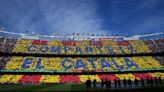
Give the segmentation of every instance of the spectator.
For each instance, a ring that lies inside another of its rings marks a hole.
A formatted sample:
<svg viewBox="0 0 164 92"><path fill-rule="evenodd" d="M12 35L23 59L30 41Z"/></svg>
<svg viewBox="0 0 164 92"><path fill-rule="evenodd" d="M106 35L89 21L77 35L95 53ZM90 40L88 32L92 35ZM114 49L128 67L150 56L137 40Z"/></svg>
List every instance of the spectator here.
<svg viewBox="0 0 164 92"><path fill-rule="evenodd" d="M150 78L150 83L152 87L154 83L154 82L153 78Z"/></svg>
<svg viewBox="0 0 164 92"><path fill-rule="evenodd" d="M159 84L162 84L162 80L160 76L158 79L159 80Z"/></svg>
<svg viewBox="0 0 164 92"><path fill-rule="evenodd" d="M106 78L105 85L106 83L106 88L109 88L108 81Z"/></svg>
<svg viewBox="0 0 164 92"><path fill-rule="evenodd" d="M149 77L147 77L146 82L147 82L147 86L151 85L150 84L150 80Z"/></svg>
<svg viewBox="0 0 164 92"><path fill-rule="evenodd" d="M128 80L128 84L131 88L132 83L131 79Z"/></svg>
<svg viewBox="0 0 164 92"><path fill-rule="evenodd" d="M101 83L101 87L104 87L104 80L102 79Z"/></svg>
<svg viewBox="0 0 164 92"><path fill-rule="evenodd" d="M93 87L96 88L96 79L94 79L93 83Z"/></svg>
<svg viewBox="0 0 164 92"><path fill-rule="evenodd" d="M106 79L106 88L111 88L111 81Z"/></svg>
<svg viewBox="0 0 164 92"><path fill-rule="evenodd" d="M120 79L116 80L118 81L118 86L121 87L121 80Z"/></svg>
<svg viewBox="0 0 164 92"><path fill-rule="evenodd" d="M138 81L139 83L138 79L135 78L134 83L135 81L135 86L138 86Z"/></svg>
<svg viewBox="0 0 164 92"><path fill-rule="evenodd" d="M126 86L126 82L127 82L125 78L124 78L123 82L125 88Z"/></svg>
<svg viewBox="0 0 164 92"><path fill-rule="evenodd" d="M116 79L114 80L115 88L117 88L117 80Z"/></svg>
<svg viewBox="0 0 164 92"><path fill-rule="evenodd" d="M88 88L90 88L91 84L91 80L89 78L86 82L87 89Z"/></svg>
<svg viewBox="0 0 164 92"><path fill-rule="evenodd" d="M111 80L108 80L107 83L108 87L111 88Z"/></svg>
<svg viewBox="0 0 164 92"><path fill-rule="evenodd" d="M155 81L155 85L158 85L158 80L155 76L154 81Z"/></svg>
<svg viewBox="0 0 164 92"><path fill-rule="evenodd" d="M144 86L144 79L142 77L141 82L142 86Z"/></svg>
<svg viewBox="0 0 164 92"><path fill-rule="evenodd" d="M89 77L88 84L90 88L91 86L91 81Z"/></svg>

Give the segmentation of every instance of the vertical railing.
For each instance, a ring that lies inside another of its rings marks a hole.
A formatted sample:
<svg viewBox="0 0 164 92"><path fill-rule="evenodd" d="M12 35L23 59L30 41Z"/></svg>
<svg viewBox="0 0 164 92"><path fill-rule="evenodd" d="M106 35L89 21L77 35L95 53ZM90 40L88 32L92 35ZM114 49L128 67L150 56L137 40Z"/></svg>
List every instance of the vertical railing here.
<svg viewBox="0 0 164 92"><path fill-rule="evenodd" d="M154 40L153 38L152 41L154 44L156 48L157 52L160 52L159 48L157 44Z"/></svg>

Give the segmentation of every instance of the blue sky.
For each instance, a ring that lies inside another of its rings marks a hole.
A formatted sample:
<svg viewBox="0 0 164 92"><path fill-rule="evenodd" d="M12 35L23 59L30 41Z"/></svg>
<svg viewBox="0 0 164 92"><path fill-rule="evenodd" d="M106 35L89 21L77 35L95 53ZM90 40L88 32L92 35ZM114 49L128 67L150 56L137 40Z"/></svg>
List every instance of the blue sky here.
<svg viewBox="0 0 164 92"><path fill-rule="evenodd" d="M164 0L0 0L0 26L4 26L6 31L15 32L25 33L26 30L29 30L29 34L34 31L38 34L44 34L48 35L53 32L62 34L63 33L74 33L72 32L79 33L94 33L122 34L128 33L129 35L142 34L161 32L164 32Z"/></svg>

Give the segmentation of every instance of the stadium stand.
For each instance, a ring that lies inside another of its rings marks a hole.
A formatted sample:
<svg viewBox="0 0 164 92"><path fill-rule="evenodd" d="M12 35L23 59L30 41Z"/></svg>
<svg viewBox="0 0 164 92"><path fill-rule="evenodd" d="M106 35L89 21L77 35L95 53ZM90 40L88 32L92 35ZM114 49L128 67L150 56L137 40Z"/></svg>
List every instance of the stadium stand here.
<svg viewBox="0 0 164 92"><path fill-rule="evenodd" d="M164 66L163 57L144 56L122 57L96 57L92 58L92 57L83 58L79 57L75 58L67 57L69 58L57 57L44 57L22 56L0 56L0 70L3 71L45 71L68 72L75 72L96 71L107 72L113 70L123 70L150 69L163 68ZM113 55L118 54L125 54L144 53L159 52L159 49L163 51L163 47L164 39L156 40L140 40L118 41L116 42L111 40L89 41L85 41L65 40L61 41L53 40L52 41L46 40L34 40L24 39L4 38L0 38L0 52L32 53L39 53L50 54L75 55L73 54L82 55L107 54ZM164 80L164 73L156 72L154 73L139 73L117 74L108 74L86 75L16 75L10 74L0 75L0 83L4 84L5 83L35 83L33 84L42 83L85 83L88 78L92 81L96 79L97 82L101 82L102 79L106 79L114 81L119 79L122 80L126 79L126 80L130 79L134 81L136 77L139 80L149 78L160 77Z"/></svg>

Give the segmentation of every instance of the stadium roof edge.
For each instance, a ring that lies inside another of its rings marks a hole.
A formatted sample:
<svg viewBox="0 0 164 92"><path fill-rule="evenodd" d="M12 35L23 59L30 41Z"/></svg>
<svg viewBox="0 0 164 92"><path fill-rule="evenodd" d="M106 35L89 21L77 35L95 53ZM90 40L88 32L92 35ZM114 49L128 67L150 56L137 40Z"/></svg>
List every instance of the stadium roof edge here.
<svg viewBox="0 0 164 92"><path fill-rule="evenodd" d="M37 35L27 34L12 32L5 31L2 29L0 29L0 33L12 35L17 35L21 37L19 38L32 39L40 39L45 38L54 39L52 40L57 39L66 39L81 40L85 40L96 39L107 38L111 38L116 39L123 38L123 40L134 40L132 39L136 40L141 39L139 38L145 37L156 36L164 34L162 33L164 32L155 33L140 35L136 35L128 37L124 36L102 36L104 37L99 36L95 37L97 36L90 36L86 37L82 36L62 36L48 35L41 35L35 34ZM0 37L4 37L2 36L0 36ZM12 37L15 38L17 37Z"/></svg>

